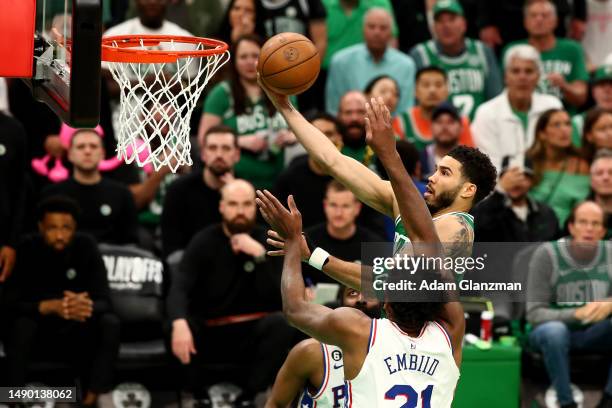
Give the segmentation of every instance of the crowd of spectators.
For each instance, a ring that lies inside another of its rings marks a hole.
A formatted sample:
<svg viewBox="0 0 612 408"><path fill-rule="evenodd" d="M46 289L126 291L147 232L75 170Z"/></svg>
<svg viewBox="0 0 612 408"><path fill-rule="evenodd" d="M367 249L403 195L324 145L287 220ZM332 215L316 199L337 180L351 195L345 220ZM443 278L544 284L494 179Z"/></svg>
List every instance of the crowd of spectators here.
<svg viewBox="0 0 612 408"><path fill-rule="evenodd" d="M11 386L25 382L25 366L40 338L75 333L73 339L84 339L75 350L92 349L88 359L76 359L87 381L88 403L110 388L120 333L108 296L109 288L95 244L136 245L151 252L172 266L167 299L167 339L169 352L189 370L195 390L209 379L225 377L205 371L210 364L240 365L245 401L268 387L296 336L280 316L280 262L265 255L265 232L256 214L254 189L271 189L282 202L292 193L303 215L305 234L348 261L359 259L360 242L393 240L393 221L374 212L323 171L321 165L307 155L257 82L257 61L264 40L287 30L310 36L321 56L321 71L315 85L292 101L342 152L385 177L384 170L365 141L365 104L369 97L382 97L392 113L398 149L406 168L421 191L441 158L458 145L474 146L488 154L500 174L496 190L474 209L476 242L552 242L564 236L612 238L612 76L612 0L205 0L108 0L104 7L105 36L128 34L197 35L223 39L231 46L231 60L209 85L191 119L195 165L173 174L166 168L151 172L126 164L104 173L99 163L115 154L114 112L118 103L118 87L103 65L101 132L91 129L75 130L67 146L60 141L60 122L43 103L35 101L21 81L0 79L0 302L10 307L0 309L11 335L5 338ZM562 315L547 312L546 305L530 305L526 316L534 324L533 347L543 352L562 405L572 404L560 355L546 350L547 337L571 343L570 329L592 299L586 299ZM33 170L32 160L46 155L65 162L71 177L57 184ZM310 285L331 281L317 270L307 270ZM555 274L542 249L535 260L551 275ZM540 271L532 268L530 276L540 291L552 290L541 283ZM601 229L590 235L581 229L588 222ZM591 343L583 341L577 348L588 348ZM221 371L235 380L230 368ZM612 296L612 272L607 296ZM233 349L232 359L223 351Z"/></svg>

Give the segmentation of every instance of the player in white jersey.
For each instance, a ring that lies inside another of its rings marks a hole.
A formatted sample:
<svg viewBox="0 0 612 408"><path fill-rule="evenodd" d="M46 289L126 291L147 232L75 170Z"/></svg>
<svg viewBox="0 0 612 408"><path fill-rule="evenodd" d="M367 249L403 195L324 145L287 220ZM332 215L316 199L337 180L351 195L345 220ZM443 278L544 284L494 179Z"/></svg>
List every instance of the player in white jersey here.
<svg viewBox="0 0 612 408"><path fill-rule="evenodd" d="M314 339L307 339L297 344L290 352L278 374L265 408L286 408L299 395L297 407L302 408L339 408L344 406L347 395L347 390L344 378L344 367L341 349L337 346L324 344ZM380 317L381 308L379 302L375 300L368 300L359 292L351 288L342 287L339 293L340 305L348 307L353 307L362 311L372 318Z"/></svg>
<svg viewBox="0 0 612 408"><path fill-rule="evenodd" d="M338 346L343 351L344 369L349 395L346 406L358 408L383 407L418 407L449 408L458 378L465 321L461 305L457 302L430 302L410 303L388 302L383 306L388 319L372 319L362 312L351 308L339 308L334 310L309 302L306 298L300 262L300 247L302 243L302 229L301 216L291 195L288 200L289 212L271 193L258 191L258 204L263 217L280 236L285 238L285 258L281 281L284 314L292 325L322 342ZM393 135L380 131L390 125L390 114L383 104L375 103L372 109L368 106L368 143L379 157L388 173L402 214L411 214L402 220L412 245L425 244L419 248L425 256L441 256L442 251L439 238L426 205L405 169L396 151Z"/></svg>
<svg viewBox="0 0 612 408"><path fill-rule="evenodd" d="M470 256L474 237L467 213L476 203L485 197L494 189L497 177L495 170L487 156L476 149L460 146L441 159L434 174L429 178L425 199L432 215L435 219L434 224L441 242L444 243L447 256ZM398 192L405 187L400 185L397 191L389 181L384 181L375 173L361 163L340 153L324 134L305 120L303 116L293 107L287 97L272 92L260 81L260 85L283 116L299 141L324 172L328 174L351 190L361 202L394 219L413 215L400 214L400 207L398 203ZM361 291L361 264L344 261L330 255L322 271L332 278L345 285ZM283 242L278 235L271 233L269 244L275 247L279 250L269 252L269 255L282 255ZM307 261L311 254L305 242L302 248L302 258ZM380 130L393 132L392 128Z"/></svg>

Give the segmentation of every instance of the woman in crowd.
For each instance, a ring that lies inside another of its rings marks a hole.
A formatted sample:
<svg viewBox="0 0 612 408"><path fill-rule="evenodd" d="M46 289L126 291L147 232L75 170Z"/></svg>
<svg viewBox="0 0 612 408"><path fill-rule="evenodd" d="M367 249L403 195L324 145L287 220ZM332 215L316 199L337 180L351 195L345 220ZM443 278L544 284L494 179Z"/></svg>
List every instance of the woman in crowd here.
<svg viewBox="0 0 612 408"><path fill-rule="evenodd" d="M228 6L226 15L221 25L218 36L222 40L230 44L234 44L241 36L255 34L255 19L256 15L255 2L254 0L232 0Z"/></svg>
<svg viewBox="0 0 612 408"><path fill-rule="evenodd" d="M382 97L385 104L393 116L392 121L393 128L397 139L399 139L402 133L401 130L401 125L399 121L399 117L395 115L397 106L400 96L399 86L395 80L389 76L385 75L381 75L372 79L366 86L364 90L364 93L368 101L372 98Z"/></svg>
<svg viewBox="0 0 612 408"><path fill-rule="evenodd" d="M584 157L590 164L592 162L597 150L604 148L608 149L612 149L612 112L604 110L600 108L592 108L586 115L583 129L582 146Z"/></svg>
<svg viewBox="0 0 612 408"><path fill-rule="evenodd" d="M572 128L569 114L563 109L552 109L543 113L536 124L534 143L528 151L527 156L532 160L534 169L534 185L531 190L530 194L534 199L544 202L553 208L562 228L572 208L588 196L590 188L589 165L587 161L583 159L579 150L572 145Z"/></svg>
<svg viewBox="0 0 612 408"><path fill-rule="evenodd" d="M235 169L237 177L244 178L252 182L256 188L271 188L278 173L282 170L284 162L283 150L285 146L295 143L295 137L287 128L287 124L258 85L256 67L262 43L258 36L245 35L238 38L232 48L232 64L229 79L218 84L210 92L205 101L198 134L198 141L202 146L203 136L210 127L221 124L232 127L239 136L238 143L241 150L241 158Z"/></svg>

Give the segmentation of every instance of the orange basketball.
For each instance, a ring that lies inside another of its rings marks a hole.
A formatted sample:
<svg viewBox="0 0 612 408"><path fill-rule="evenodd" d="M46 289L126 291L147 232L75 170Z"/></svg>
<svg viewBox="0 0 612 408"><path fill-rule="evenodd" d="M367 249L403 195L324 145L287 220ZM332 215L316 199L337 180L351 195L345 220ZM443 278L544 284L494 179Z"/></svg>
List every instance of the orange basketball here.
<svg viewBox="0 0 612 408"><path fill-rule="evenodd" d="M314 44L307 38L300 34L287 32L278 34L270 38L264 45L261 50L258 63L258 71L265 84L275 92L286 95L296 95L305 91L315 82L320 70L320 56Z"/></svg>

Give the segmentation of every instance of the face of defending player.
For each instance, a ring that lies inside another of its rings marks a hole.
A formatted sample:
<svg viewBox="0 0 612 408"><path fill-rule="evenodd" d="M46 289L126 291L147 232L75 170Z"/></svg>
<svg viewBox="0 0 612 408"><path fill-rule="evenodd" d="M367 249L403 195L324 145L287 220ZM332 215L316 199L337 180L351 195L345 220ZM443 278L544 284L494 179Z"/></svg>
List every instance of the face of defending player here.
<svg viewBox="0 0 612 408"><path fill-rule="evenodd" d="M237 46L234 57L236 70L240 78L247 81L252 82L257 81L257 66L260 50L260 46L255 42L248 40L241 40Z"/></svg>
<svg viewBox="0 0 612 408"><path fill-rule="evenodd" d="M457 145L462 131L462 123L454 118L451 114L445 113L437 115L436 119L432 121L431 130L432 128L432 136L436 144L446 148Z"/></svg>
<svg viewBox="0 0 612 408"><path fill-rule="evenodd" d="M415 96L419 105L428 110L432 110L437 106L448 99L448 86L445 78L440 72L425 72L420 76L415 85Z"/></svg>
<svg viewBox="0 0 612 408"><path fill-rule="evenodd" d="M345 287L343 290L342 302L342 306L355 308L362 311L368 316L372 318L380 318L381 312L381 306L379 301L375 300L369 300L364 297L361 292L354 289Z"/></svg>
<svg viewBox="0 0 612 408"><path fill-rule="evenodd" d="M204 139L204 145L201 151L201 158L211 172L218 177L231 171L240 158L240 151L236 144L235 136L230 133L210 133Z"/></svg>
<svg viewBox="0 0 612 408"><path fill-rule="evenodd" d="M252 185L243 180L235 180L225 186L222 190L222 197L219 206L219 210L222 216L222 221L231 234L246 233L252 230L256 220L255 190Z"/></svg>
<svg viewBox="0 0 612 408"><path fill-rule="evenodd" d="M534 3L525 11L524 20L524 26L530 37L537 37L535 38L546 36L553 34L557 24L557 16L554 7L551 3L542 1Z"/></svg>
<svg viewBox="0 0 612 408"><path fill-rule="evenodd" d="M46 213L43 218L38 224L39 230L46 244L57 251L61 251L65 249L72 240L76 229L76 223L72 215L67 213Z"/></svg>
<svg viewBox="0 0 612 408"><path fill-rule="evenodd" d="M593 202L585 202L575 209L574 221L568 223L568 228L573 241L577 243L590 243L602 240L606 234L606 229L604 225L604 212L600 206Z"/></svg>
<svg viewBox="0 0 612 408"><path fill-rule="evenodd" d="M167 0L136 0L136 4L141 22L144 26L152 28L158 28L162 26L166 14Z"/></svg>
<svg viewBox="0 0 612 408"><path fill-rule="evenodd" d="M445 156L440 161L436 167L435 173L429 177L424 197L431 214L434 215L440 211L450 206L459 200L468 200L475 195L475 185L464 180L463 175L461 170L462 166L460 162L449 156Z"/></svg>
<svg viewBox="0 0 612 408"><path fill-rule="evenodd" d="M510 98L525 99L530 99L535 91L540 77L539 70L536 63L530 60L518 58L512 58L505 70L505 81L508 92Z"/></svg>
<svg viewBox="0 0 612 408"><path fill-rule="evenodd" d="M593 162L591 169L591 187L596 195L602 197L612 197L612 158L600 158Z"/></svg>
<svg viewBox="0 0 612 408"><path fill-rule="evenodd" d="M463 42L467 28L467 24L464 17L450 12L442 12L434 19L434 31L438 40L443 47L453 47Z"/></svg>
<svg viewBox="0 0 612 408"><path fill-rule="evenodd" d="M351 91L343 96L340 102L338 114L338 120L345 126L345 138L344 143L348 145L358 145L363 143L365 139L365 117L366 111L365 107L366 101L365 96L359 92Z"/></svg>
<svg viewBox="0 0 612 408"><path fill-rule="evenodd" d="M98 171L98 166L104 157L104 151L101 138L98 134L92 131L86 132L79 132L74 135L68 153L68 159L73 165L75 169L84 173L92 173Z"/></svg>
<svg viewBox="0 0 612 408"><path fill-rule="evenodd" d="M351 226L355 225L355 221L359 214L361 209L361 203L357 200L352 192L348 191L335 191L332 189L328 189L324 202L324 210L328 227L333 230L345 230Z"/></svg>

